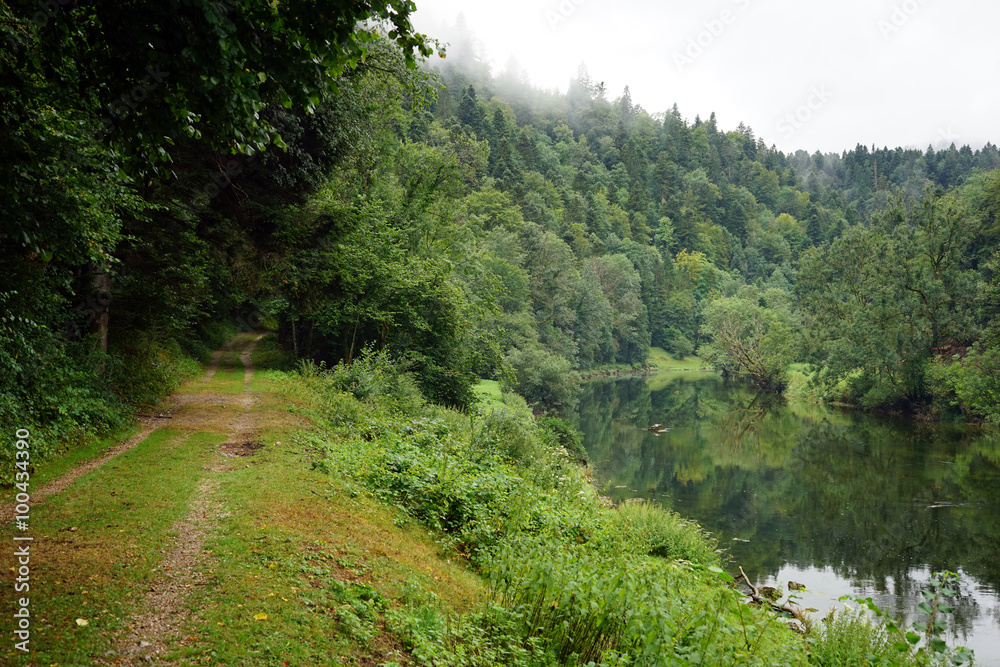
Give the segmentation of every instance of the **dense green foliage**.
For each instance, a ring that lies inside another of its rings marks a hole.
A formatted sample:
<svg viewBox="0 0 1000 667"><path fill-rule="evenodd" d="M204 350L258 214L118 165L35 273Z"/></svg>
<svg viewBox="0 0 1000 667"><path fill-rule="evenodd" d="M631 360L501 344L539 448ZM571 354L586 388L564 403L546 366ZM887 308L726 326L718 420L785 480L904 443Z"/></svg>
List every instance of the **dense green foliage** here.
<svg viewBox="0 0 1000 667"><path fill-rule="evenodd" d="M4 3L0 19L0 148L0 189L6 202L0 234L4 271L0 282L0 421L43 429L42 442L54 443L127 421L128 408L164 393L221 319L252 327L269 317L287 348L317 362L349 364L368 346L404 361L423 393L435 403L469 409L478 378L499 380L545 412L573 405L576 374L605 365L642 368L653 345L676 357L699 353L718 369L780 392L788 383L788 363L808 361L813 394L876 408L925 411L947 419L997 420L997 248L1000 237L1000 153L995 146L934 151L857 148L841 155L782 154L742 125L727 132L713 116L688 122L677 108L652 114L633 102L627 89L614 100L581 69L565 94L530 89L516 71L494 75L470 56L417 67L434 42L410 29L411 2L227 3L189 0L168 5L143 2L127 7L130 31L114 30L127 11L113 2Z"/></svg>
<svg viewBox="0 0 1000 667"><path fill-rule="evenodd" d="M0 422L6 430L28 427L34 434L34 461L81 437L126 424L134 406L154 401L173 390L194 357L221 343L222 330L212 322L253 311L244 307L252 293L244 278L257 272L246 259L256 257L251 231L237 216L219 212L233 196L232 179L269 143L277 156L288 114L301 114L337 94L342 77L387 43L377 31L388 30L403 70L430 51L430 43L409 26L413 3L280 3L186 1L175 3L56 2L42 3L15 0L0 4L0 195L4 202L0 223ZM301 181L319 172L317 161L301 160L293 173ZM319 156L336 153L337 137L328 138Z"/></svg>
<svg viewBox="0 0 1000 667"><path fill-rule="evenodd" d="M908 211L898 204L879 213L869 226L851 228L829 246L804 255L799 276L803 307L812 317L812 334L823 340L822 349L826 354L824 371L838 378L849 376L850 396L870 407L892 405L894 401L915 401L924 397L926 365L934 352L953 345L965 346L976 338L981 321L976 310L981 278L970 260L968 249L979 230L979 221L954 197L928 193L920 206Z"/></svg>
<svg viewBox="0 0 1000 667"><path fill-rule="evenodd" d="M717 660L746 654L750 649L736 623L737 597L713 582L715 575L705 569L719 562L714 546L698 527L658 508L644 506L613 511L598 504L593 488L562 448L548 446L544 422L535 423L525 405L509 395L507 406L490 412L475 427L454 412L396 410L395 391L367 396L363 403L343 392L346 369L323 373L311 368L293 382L302 386L316 418L326 431L313 443L317 454L315 464L348 488L358 483L426 525L441 531L442 539L488 576L495 604L457 624L405 624L402 633L419 664L523 665L574 664L596 660L606 664L675 664L708 655ZM756 660L764 665L766 655L805 656L789 634L782 639L779 626L747 609L754 647L763 645ZM369 356L360 361L369 376L399 375L383 357ZM646 636L654 625L657 629L655 643Z"/></svg>

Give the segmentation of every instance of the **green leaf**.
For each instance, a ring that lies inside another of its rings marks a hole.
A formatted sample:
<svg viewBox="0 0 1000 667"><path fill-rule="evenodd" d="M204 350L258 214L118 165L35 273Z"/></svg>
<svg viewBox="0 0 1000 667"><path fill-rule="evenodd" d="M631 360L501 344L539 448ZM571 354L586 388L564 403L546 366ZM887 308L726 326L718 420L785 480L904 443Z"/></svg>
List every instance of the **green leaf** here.
<svg viewBox="0 0 1000 667"><path fill-rule="evenodd" d="M971 664L974 662L974 651L969 651L963 647L958 647L955 654L951 655L951 662L956 665Z"/></svg>
<svg viewBox="0 0 1000 667"><path fill-rule="evenodd" d="M930 642L930 646L933 651L939 653L944 653L947 649L947 645L945 641L939 638L933 638Z"/></svg>
<svg viewBox="0 0 1000 667"><path fill-rule="evenodd" d="M907 632L905 636L907 640L910 644L915 645L921 640L921 635L918 634L911 631L912 632Z"/></svg>

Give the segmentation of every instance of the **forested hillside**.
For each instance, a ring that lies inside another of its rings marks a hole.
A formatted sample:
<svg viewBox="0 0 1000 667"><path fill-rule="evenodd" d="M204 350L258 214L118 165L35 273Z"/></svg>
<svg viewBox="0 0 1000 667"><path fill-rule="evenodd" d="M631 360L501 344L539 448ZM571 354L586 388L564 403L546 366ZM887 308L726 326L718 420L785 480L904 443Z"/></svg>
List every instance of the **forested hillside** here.
<svg viewBox="0 0 1000 667"><path fill-rule="evenodd" d="M385 3L355 3L346 15L336 2L321 22L300 3L256 12L208 1L185 3L183 12L143 2L128 11L145 13L134 33L106 29L127 20L108 2L62 5L27 23L33 4L9 1L0 13L0 136L3 203L0 347L0 416L4 424L37 424L50 446L127 419L130 409L170 390L191 355L203 355L224 322L270 320L296 355L334 364L383 347L408 366L429 398L444 405L469 407L479 378L500 379L545 409L570 402L574 373L613 363L642 367L652 345L680 357L696 353L726 372L746 375L767 389L796 391L876 407L918 409L943 417L979 420L1000 415L996 309L1000 204L1000 152L995 145L939 151L858 148L840 155L781 154L742 124L726 129L713 116L688 120L678 108L650 114L625 91L614 97L581 68L565 94L532 89L517 71L492 75L461 43L433 56L431 43ZM203 40L184 38L196 24L207 30Z"/></svg>

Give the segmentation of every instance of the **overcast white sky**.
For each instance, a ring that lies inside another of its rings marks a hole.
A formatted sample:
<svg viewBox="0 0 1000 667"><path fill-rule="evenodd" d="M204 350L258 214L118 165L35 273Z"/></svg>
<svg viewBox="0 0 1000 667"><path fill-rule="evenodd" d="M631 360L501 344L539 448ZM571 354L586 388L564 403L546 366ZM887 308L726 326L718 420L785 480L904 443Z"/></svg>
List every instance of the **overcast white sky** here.
<svg viewBox="0 0 1000 667"><path fill-rule="evenodd" d="M581 62L585 63L593 80L606 82L609 99L615 99L628 84L634 101L651 113L666 111L675 101L687 119L716 112L720 130L733 130L742 121L752 127L757 136L787 152L798 149L841 152L858 144L916 147L1000 143L1000 3L971 0L715 0L700 2L624 0L417 0L416 27L432 36L441 35L440 24L454 24L461 13L498 73L513 54L536 87L565 89Z"/></svg>

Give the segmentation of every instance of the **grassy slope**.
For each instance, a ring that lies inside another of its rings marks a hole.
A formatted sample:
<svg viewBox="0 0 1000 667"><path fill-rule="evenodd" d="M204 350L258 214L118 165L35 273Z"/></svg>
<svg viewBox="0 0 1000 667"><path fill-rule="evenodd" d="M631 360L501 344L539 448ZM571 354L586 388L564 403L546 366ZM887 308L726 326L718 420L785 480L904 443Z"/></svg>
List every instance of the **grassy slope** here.
<svg viewBox="0 0 1000 667"><path fill-rule="evenodd" d="M645 365L636 365L621 363L602 364L580 371L584 379L609 374L645 373L653 371L706 371L710 369L703 360L696 356L688 356L681 360L677 360L663 349L658 347L651 347ZM477 392L495 393L492 384L498 384L494 381L483 380L477 388Z"/></svg>
<svg viewBox="0 0 1000 667"><path fill-rule="evenodd" d="M499 382L495 380L484 380L479 381L474 390L480 401L479 406L481 409L488 410L494 407L503 405L502 393Z"/></svg>
<svg viewBox="0 0 1000 667"><path fill-rule="evenodd" d="M223 518L205 544L206 586L197 586L187 602L192 612L182 637L171 643L173 658L239 664L319 664L341 655L347 664L373 654L385 661L396 647L391 639L354 633L344 628L326 591L335 580L367 584L388 600L431 590L451 609L465 609L480 602L482 585L464 566L441 556L429 533L399 520L399 511L331 486L328 477L303 465L303 451L292 436L311 426L273 381L259 372L251 387L261 399L254 410L263 426L256 438L265 447L244 461L243 467L219 476ZM105 659L127 627L176 538L173 526L184 517L199 481L205 477L205 462L224 435L232 416L221 410L192 430L159 429L133 450L80 477L68 490L32 508L31 614L33 619L30 658L3 646L0 663L86 665ZM232 352L228 357L229 369L221 368L211 383L188 382L180 393L243 391L243 371ZM116 442L110 439L48 464L35 479L51 478L86 456L95 457ZM10 637L14 596L5 596L3 631ZM3 526L1 538L11 544L11 527ZM269 615L266 621L254 620L259 612Z"/></svg>
<svg viewBox="0 0 1000 667"><path fill-rule="evenodd" d="M651 347L647 362L649 366L658 370L685 371L694 371L707 369L706 362L695 356L690 356L686 357L682 360L677 360L660 347Z"/></svg>
<svg viewBox="0 0 1000 667"><path fill-rule="evenodd" d="M636 366L621 363L611 364L602 364L581 372L586 376L604 373L610 373L634 371L638 372L649 371L694 371L707 370L706 363L696 356L689 356L680 361L674 358L661 348L651 346L649 355L644 366Z"/></svg>

